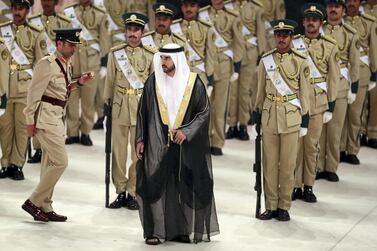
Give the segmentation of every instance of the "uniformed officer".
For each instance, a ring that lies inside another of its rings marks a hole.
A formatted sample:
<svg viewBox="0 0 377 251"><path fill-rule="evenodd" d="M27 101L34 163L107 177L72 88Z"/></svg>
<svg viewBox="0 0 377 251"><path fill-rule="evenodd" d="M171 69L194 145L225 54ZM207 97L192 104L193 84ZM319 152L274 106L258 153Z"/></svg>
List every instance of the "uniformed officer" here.
<svg viewBox="0 0 377 251"><path fill-rule="evenodd" d="M71 64L70 60L76 49L76 44L80 43L80 29L67 28L54 30L56 34L56 52L45 57L36 64L32 81L27 97L27 105L24 111L27 123L27 132L30 137L35 136L40 141L42 149L42 161L40 181L34 191L21 207L38 221L66 221L67 217L54 212L52 205L52 197L55 185L63 173L68 164L68 158L65 147L64 140L65 128L63 120L64 109L70 92L88 83L94 76L93 72L82 75L77 82L71 83L72 78L71 73Z"/></svg>
<svg viewBox="0 0 377 251"><path fill-rule="evenodd" d="M147 32L142 38L142 44L156 49L157 50L163 46L169 43L175 43L186 48L186 42L184 38L177 34L171 31L171 27L175 14L177 11L174 5L168 3L162 2L158 2L153 5L153 9L155 13L155 31Z"/></svg>
<svg viewBox="0 0 377 251"><path fill-rule="evenodd" d="M360 45L358 41L357 31L347 24L343 24L342 20L345 10L345 0L328 0L326 5L327 15L327 21L323 26L323 33L329 36L337 41L340 66L341 70L341 79L339 83L335 107L334 110L332 120L323 127L320 143L320 153L318 163L318 167L319 171L317 175L318 179L322 178L330 181L337 182L339 178L336 173L340 159L340 143L341 135L346 116L347 106L355 101L358 88L360 64Z"/></svg>
<svg viewBox="0 0 377 251"><path fill-rule="evenodd" d="M246 1L244 0L236 0L225 4L225 8L230 8L239 11L242 25L243 44L244 50L240 72L240 76L238 80L231 83L230 107L229 108L228 123L229 127L226 136L227 139L236 138L243 140L248 140L249 136L247 130L247 124L250 118L251 108L255 102L256 88L257 83L256 76L256 70L258 58L266 51L266 37L265 26L263 18L264 12L263 5L257 0Z"/></svg>
<svg viewBox="0 0 377 251"><path fill-rule="evenodd" d="M64 9L64 13L71 19L73 27L80 27L84 30L81 33L83 43L78 48L78 52L72 57L73 69L73 77L80 76L82 72L90 71L94 71L96 75L100 76L100 69L102 73L106 63L107 54L110 48L110 40L108 36L108 21L105 11L101 8L94 6L91 0L80 0L79 3L68 6ZM66 144L80 143L86 146L90 146L93 144L89 135L94 125L95 99L96 93L102 91L98 88L103 88L103 85L100 85L100 77L93 79L92 84L80 88L78 92L72 93L69 99L67 109L67 135ZM81 99L81 117L80 114L80 97ZM99 114L99 118L103 115Z"/></svg>
<svg viewBox="0 0 377 251"><path fill-rule="evenodd" d="M346 10L347 14L343 21L351 26L358 32L360 45L360 71L359 86L355 102L349 105L348 106L345 124L343 128L340 149L340 160L351 164L358 165L360 162L357 156L360 149L359 137L360 137L362 111L364 106L365 99L367 95L368 89L373 90L376 85L376 80L377 46L377 27L376 18L371 15L359 12L361 0L346 0Z"/></svg>
<svg viewBox="0 0 377 251"><path fill-rule="evenodd" d="M215 38L216 54L214 64L214 87L210 98L211 102L211 114L210 133L211 153L214 155L223 155L222 151L225 141L225 128L228 106L228 102L230 90L230 82L238 79L241 66L241 61L244 52L242 32L242 27L238 12L224 7L224 1L213 1L211 5L201 9L198 17L213 25L213 29L215 34Z"/></svg>
<svg viewBox="0 0 377 251"><path fill-rule="evenodd" d="M175 21L171 26L171 31L186 39L188 52L188 63L192 72L198 73L203 82L206 86L210 81L210 85L213 85L214 59L216 52L216 48L214 43L215 37L211 24L203 20L198 20L198 15L200 8L200 1L196 0L182 0L182 4L181 9L184 17Z"/></svg>
<svg viewBox="0 0 377 251"><path fill-rule="evenodd" d="M294 185L294 173L296 162L299 136L306 136L309 119L309 85L310 71L306 63L307 57L291 47L291 43L295 27L297 27L297 23L291 20L275 20L271 22L275 35L277 48L263 55L261 62L258 67L258 84L255 109L261 116L261 126L263 133L262 137L263 147L263 173L265 201L266 211L260 215L260 220L268 220L276 217L279 221L288 221L290 218L288 211L291 205L291 196Z"/></svg>
<svg viewBox="0 0 377 251"><path fill-rule="evenodd" d="M0 23L3 23L12 20L11 2L10 0L0 0Z"/></svg>
<svg viewBox="0 0 377 251"><path fill-rule="evenodd" d="M118 208L125 206L132 210L138 209L138 205L135 199L136 183L136 166L137 158L135 150L135 135L137 116L137 109L140 96L142 92L144 83L152 71L153 56L156 51L147 45L142 45L141 40L145 26L148 21L147 17L138 13L132 12L124 15L123 17L126 28L127 43L123 43L111 49L108 62L105 86L105 103L112 106L112 138L113 144L112 167L113 180L118 196L116 200L110 204L109 208ZM131 164L127 174L126 170L127 156L127 150L130 143L131 147Z"/></svg>
<svg viewBox="0 0 377 251"><path fill-rule="evenodd" d="M316 197L313 192L313 187L315 179L318 154L319 150L319 141L323 125L331 120L334 109L340 77L340 70L337 58L338 49L335 40L325 35L320 35L320 29L326 14L326 10L322 5L313 3L307 3L302 7L303 23L305 31L305 35L297 35L293 41L294 48L307 56L307 62L310 72L310 80L309 93L310 105L309 114L310 114L308 131L307 135L299 140L297 163L295 173L295 188L292 195L292 200L299 199L312 203L317 201Z"/></svg>
<svg viewBox="0 0 377 251"><path fill-rule="evenodd" d="M55 34L53 31L54 29L70 27L71 26L71 22L69 18L62 14L55 12L55 8L59 0L50 1L52 0L41 0L41 4L43 12L29 17L28 21L42 29L44 34L47 45L47 49L48 53L52 54L56 51L55 42ZM27 163L37 163L41 161L41 151L40 144L36 138L33 138L33 147L35 151L34 155L28 159Z"/></svg>
<svg viewBox="0 0 377 251"><path fill-rule="evenodd" d="M7 49L1 52L2 57L7 63L0 66L5 67L4 71L8 77L3 84L6 86L8 101L2 124L3 129L6 133L1 135L1 141L3 154L1 162L4 174L5 170L7 174L1 177L9 177L15 180L24 180L22 169L26 158L27 140L25 116L22 111L26 104L26 97L33 73L32 69L35 63L41 58L47 54L47 44L44 36L40 29L31 23L27 22L26 18L33 3L31 0L12 0L12 6L13 20L0 25L1 31L1 35L5 42Z"/></svg>
<svg viewBox="0 0 377 251"><path fill-rule="evenodd" d="M360 141L362 145L366 145L373 148L377 149L377 88L374 88L370 90L369 89L367 103L364 109L363 115L362 128L362 133ZM366 0L360 7L360 13L368 14L377 18L377 0ZM377 76L372 73L370 81L372 82L376 82Z"/></svg>
<svg viewBox="0 0 377 251"><path fill-rule="evenodd" d="M103 9L106 11L109 25L108 25L111 42L111 46L115 46L125 41L124 31L125 32L122 16L123 13L129 12L148 13L148 0L130 0L126 1L118 0L94 0L93 3L94 5ZM93 129L103 129L103 122L104 118L103 109L103 87L105 79L105 75L106 71L105 67L101 67L102 76L100 80L99 87L95 99L95 105L98 118L93 127Z"/></svg>
<svg viewBox="0 0 377 251"><path fill-rule="evenodd" d="M286 16L286 10L284 0L259 0L262 4L264 7L264 15L266 32L267 40L267 50L270 50L276 47L273 30L270 24L271 21L275 19L284 19Z"/></svg>

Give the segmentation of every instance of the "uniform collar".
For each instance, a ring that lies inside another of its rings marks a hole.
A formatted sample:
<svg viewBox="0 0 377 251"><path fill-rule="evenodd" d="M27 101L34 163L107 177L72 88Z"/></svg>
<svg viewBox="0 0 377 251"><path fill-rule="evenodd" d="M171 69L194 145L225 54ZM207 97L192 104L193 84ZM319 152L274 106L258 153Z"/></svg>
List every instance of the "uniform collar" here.
<svg viewBox="0 0 377 251"><path fill-rule="evenodd" d="M334 26L329 23L326 23L326 27L331 30L337 30L341 28L343 24L341 23L337 25Z"/></svg>
<svg viewBox="0 0 377 251"><path fill-rule="evenodd" d="M277 57L280 59L282 59L288 56L293 52L291 48L287 53L284 53L282 54L277 51L276 52Z"/></svg>
<svg viewBox="0 0 377 251"><path fill-rule="evenodd" d="M305 42L310 43L316 42L317 41L321 39L322 37L322 36L320 33L316 38L312 39L308 38L310 37L304 36L304 38Z"/></svg>
<svg viewBox="0 0 377 251"><path fill-rule="evenodd" d="M163 34L161 34L156 31L156 35L160 37L170 37L172 34L171 30L168 34L161 35Z"/></svg>
<svg viewBox="0 0 377 251"><path fill-rule="evenodd" d="M127 45L126 47L127 51L134 52L141 50L143 47L142 43L140 43L139 46L135 47L133 47L128 44Z"/></svg>

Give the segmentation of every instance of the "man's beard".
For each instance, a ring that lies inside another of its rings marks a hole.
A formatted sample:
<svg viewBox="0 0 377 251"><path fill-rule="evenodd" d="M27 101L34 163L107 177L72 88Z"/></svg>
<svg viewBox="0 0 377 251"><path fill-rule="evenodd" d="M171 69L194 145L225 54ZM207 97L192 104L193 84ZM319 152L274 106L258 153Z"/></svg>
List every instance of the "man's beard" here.
<svg viewBox="0 0 377 251"><path fill-rule="evenodd" d="M167 74L175 70L175 66L174 65L170 68L164 65L162 67L164 73Z"/></svg>

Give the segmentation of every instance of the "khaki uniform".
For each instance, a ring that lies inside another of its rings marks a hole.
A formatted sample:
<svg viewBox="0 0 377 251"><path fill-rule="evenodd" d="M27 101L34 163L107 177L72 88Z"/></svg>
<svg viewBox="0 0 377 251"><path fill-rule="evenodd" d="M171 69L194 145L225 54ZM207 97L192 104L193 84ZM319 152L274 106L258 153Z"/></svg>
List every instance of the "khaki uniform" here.
<svg viewBox="0 0 377 251"><path fill-rule="evenodd" d="M8 77L7 73L8 75L7 69L6 69L2 65L4 64L5 65L8 63L7 58L3 56L1 56L0 59L0 96L6 94L6 87L8 87L4 84L7 82ZM9 53L4 43L4 41L2 37L0 37L0 52L7 51L3 53L5 54L3 55L7 55Z"/></svg>
<svg viewBox="0 0 377 251"><path fill-rule="evenodd" d="M9 0L0 0L0 23L8 22L8 21L12 20L12 14L11 5L11 1Z"/></svg>
<svg viewBox="0 0 377 251"><path fill-rule="evenodd" d="M17 44L27 58L30 64L18 65L7 49L4 49L1 53L2 59L6 62L0 66L4 73L2 79L3 84L7 92L8 101L6 111L2 117L3 123L2 127L7 133L1 135L1 140L3 155L1 161L2 167L7 167L11 164L22 167L25 161L28 137L26 133L26 126L25 117L23 113L26 103L27 92L30 85L32 76L24 70L32 70L35 63L40 59L47 54L46 49L47 45L45 40L43 34L39 28L29 23L23 25L17 26L10 21L1 25L1 27L10 25L14 35Z"/></svg>
<svg viewBox="0 0 377 251"><path fill-rule="evenodd" d="M233 62L240 63L244 52L243 47L242 28L240 18L238 17L239 13L233 10L227 9L221 10L217 10L210 6L201 9L201 11L208 11L210 22L228 45L223 47L216 46L216 52L214 64L214 87L210 98L211 100L211 110L210 135L211 147L222 148L225 141L225 125L228 107L228 101L230 90L230 79L233 72ZM232 58L225 54L228 50L232 50L233 54L233 58Z"/></svg>
<svg viewBox="0 0 377 251"><path fill-rule="evenodd" d="M155 31L150 31L152 32L145 33L143 37L142 36L142 41L143 45L145 45L154 49L157 50L161 48L165 45L169 43L175 43L185 48L186 54L187 52L186 42L185 38L173 32L169 34L164 35L160 34ZM154 42L153 43L149 43L146 41L150 40Z"/></svg>
<svg viewBox="0 0 377 251"><path fill-rule="evenodd" d="M316 39L310 39L304 36L296 36L296 39L302 39L306 46L308 52L316 67L321 74L321 77L315 79L311 78L309 88L310 109L309 113L310 115L308 131L306 136L300 138L299 141L298 154L295 175L295 187L302 187L303 184L307 186L313 186L315 180L317 163L319 151L319 142L323 125L323 115L325 111L334 112L331 103L335 103L337 95L337 90L340 79L340 70L337 58L338 49L336 45L336 41L326 36L321 36ZM327 92L315 84L325 82L327 83Z"/></svg>
<svg viewBox="0 0 377 251"><path fill-rule="evenodd" d="M258 58L266 51L266 37L265 26L263 18L264 10L262 4L256 0L248 1L242 0L244 1L232 1L233 8L239 12L242 25L244 54L243 54L239 79L231 83L231 92L228 119L228 124L231 128L237 126L238 121L240 125L247 125L249 118L250 112L254 106L257 86L256 71Z"/></svg>
<svg viewBox="0 0 377 251"><path fill-rule="evenodd" d="M136 166L137 158L135 150L135 135L137 116L137 109L142 89L134 89L124 74L114 53L121 50L125 50L130 63L143 84L152 72L153 60L153 54L158 51L146 46L134 48L126 44L122 44L112 48L109 56L105 86L105 103L109 100L112 106L112 137L113 143L112 166L113 181L118 194L128 191L130 195L135 196L136 184ZM126 176L126 168L128 145L131 144L131 164L128 173L128 179Z"/></svg>
<svg viewBox="0 0 377 251"><path fill-rule="evenodd" d="M67 108L67 135L70 137L78 137L80 132L87 135L91 132L94 123L95 103L96 91L102 91L103 86L100 85L100 77L99 72L101 65L101 57L104 57L108 53L110 46L110 41L108 37L108 24L107 17L103 9L93 6L89 6L85 8L81 5L75 4L74 7L75 12L81 24L85 26L93 37L93 40L85 41L78 48L72 59L73 66L73 77L79 77L83 73L89 71L94 71L96 76L92 83L87 84L70 95ZM99 43L101 52L90 46L95 44ZM81 118L80 115L80 97L81 99Z"/></svg>
<svg viewBox="0 0 377 251"><path fill-rule="evenodd" d="M276 19L284 19L286 15L286 10L284 0L259 0L262 4L264 7L264 13L265 25L266 31L267 45L266 49L269 50L276 47L273 30L269 22Z"/></svg>
<svg viewBox="0 0 377 251"><path fill-rule="evenodd" d="M291 196L294 185L294 173L298 148L299 132L302 121L302 114L308 114L309 110L309 69L306 62L306 57L294 50L289 53L281 54L275 49L262 57L272 54L281 75L294 94L300 99L302 110L298 107L288 102L281 102L282 97L279 93L267 74L263 62L258 65L258 86L255 107L254 109L262 114L261 122L263 146L263 165L265 204L266 209L275 210L278 208L285 210L289 210L291 203ZM272 101L276 97L279 101Z"/></svg>
<svg viewBox="0 0 377 251"><path fill-rule="evenodd" d="M345 124L343 128L340 151L345 151L349 154L357 155L360 149L359 136L362 124L361 118L364 105L368 90L368 86L370 82L371 72L376 72L377 56L377 27L376 18L368 14L361 14L354 17L346 16L344 20L348 24L357 30L359 37L359 42L362 49L360 52L360 57L369 56L369 65L360 60L360 71L359 86L357 96L355 102L349 105L348 106Z"/></svg>
<svg viewBox="0 0 377 251"><path fill-rule="evenodd" d="M324 125L320 141L320 152L318 166L319 171L326 171L334 173L336 172L339 164L340 156L340 140L343 127L345 120L348 102L347 97L350 86L350 82L341 75L341 79L338 88L335 108L333 114L332 120ZM337 41L339 51L338 56L340 64L340 68L348 68L351 82L354 83L358 82L359 78L360 62L360 54L359 50L360 46L358 40L358 36L355 30L347 24L332 26L326 22L323 27L324 33Z"/></svg>
<svg viewBox="0 0 377 251"><path fill-rule="evenodd" d="M176 33L181 36L186 40L189 45L186 47L191 47L188 52L188 63L192 72L198 73L203 82L206 86L208 82L207 76L213 76L214 70L214 60L216 53L216 48L214 42L215 36L210 24L202 20L198 20L188 21L183 19L179 19L174 22L173 26L178 27ZM195 57L197 54L198 58Z"/></svg>
<svg viewBox="0 0 377 251"><path fill-rule="evenodd" d="M72 26L71 23L70 19L66 16L62 14L58 13L55 15L50 16L46 16L42 14L39 13L28 18L29 22L30 22L36 25L41 29L47 34L48 38L52 43L55 47L55 34L53 31L54 29L63 28L67 28ZM41 149L40 142L36 139L38 138L33 138L32 142L33 144L33 148L36 149ZM37 24L39 18L43 25L43 27L39 27Z"/></svg>
<svg viewBox="0 0 377 251"><path fill-rule="evenodd" d="M369 139L377 139L377 88L375 88L368 92L369 99L368 100L369 103L368 108L370 109L365 109L365 115L362 117L367 117L367 119L364 119L363 128L364 133L366 131ZM362 12L364 12L377 18L377 4L372 6L366 3L362 3Z"/></svg>
<svg viewBox="0 0 377 251"><path fill-rule="evenodd" d="M27 125L35 125L37 129L36 137L41 143L42 154L40 182L30 197L31 202L37 206L42 208L44 212L49 212L53 211L52 205L52 196L55 185L68 165L68 158L64 143L65 131L65 126L63 121L64 107L42 101L42 96L60 100L62 102L67 101L67 91L65 79L60 67L55 60L58 54L56 53L45 57L36 65L33 78L27 98L27 105L24 111L26 118ZM71 67L69 62L65 63L61 62L66 72L69 73ZM70 80L70 74L68 74L68 80Z"/></svg>

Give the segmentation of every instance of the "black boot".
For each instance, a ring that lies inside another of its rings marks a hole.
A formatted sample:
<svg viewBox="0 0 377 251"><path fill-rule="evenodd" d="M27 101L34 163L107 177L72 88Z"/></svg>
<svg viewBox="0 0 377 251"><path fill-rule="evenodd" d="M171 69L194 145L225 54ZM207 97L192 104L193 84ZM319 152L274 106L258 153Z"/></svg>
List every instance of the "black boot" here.
<svg viewBox="0 0 377 251"><path fill-rule="evenodd" d="M282 221L288 221L290 220L290 216L287 210L282 209L278 208L277 212L278 216L277 214L277 220Z"/></svg>
<svg viewBox="0 0 377 251"><path fill-rule="evenodd" d="M103 129L103 125L104 117L99 117L101 118L98 118L93 127L93 130L98 130Z"/></svg>
<svg viewBox="0 0 377 251"><path fill-rule="evenodd" d="M268 209L258 217L258 219L263 220L271 220L272 218L276 218L277 216L277 211L275 210L270 210Z"/></svg>
<svg viewBox="0 0 377 251"><path fill-rule="evenodd" d="M4 167L3 166L0 170L0 179L1 179L5 178L10 177L10 170L11 172L10 168Z"/></svg>
<svg viewBox="0 0 377 251"><path fill-rule="evenodd" d="M11 165L11 167L8 167L8 169L11 168L11 176L9 176L11 179L16 180L24 180L24 175L22 169L23 168L15 165Z"/></svg>
<svg viewBox="0 0 377 251"><path fill-rule="evenodd" d="M371 138L372 139L368 139L368 146L372 148L377 149L377 139Z"/></svg>
<svg viewBox="0 0 377 251"><path fill-rule="evenodd" d="M245 125L241 125L239 128L238 135L238 139L242 141L246 141L249 140L249 135L247 131L247 127Z"/></svg>
<svg viewBox="0 0 377 251"><path fill-rule="evenodd" d="M348 154L346 160L347 163L354 165L360 165L360 161L356 155L352 154Z"/></svg>
<svg viewBox="0 0 377 251"><path fill-rule="evenodd" d="M292 201L296 200L297 199L302 199L303 197L303 195L302 188L300 187L296 188L294 188L292 194Z"/></svg>
<svg viewBox="0 0 377 251"><path fill-rule="evenodd" d="M229 127L227 132L226 133L226 137L224 138L228 139L232 139L237 137L238 135L238 130L237 126L233 127Z"/></svg>
<svg viewBox="0 0 377 251"><path fill-rule="evenodd" d="M365 134L361 134L360 137L360 146L368 146L368 139L366 135Z"/></svg>
<svg viewBox="0 0 377 251"><path fill-rule="evenodd" d="M93 144L91 139L89 135L83 134L81 136L80 143L85 146L92 146Z"/></svg>
<svg viewBox="0 0 377 251"><path fill-rule="evenodd" d="M138 210L139 208L139 206L137 202L135 197L134 197L129 194L128 195L128 203L127 208L130 210Z"/></svg>
<svg viewBox="0 0 377 251"><path fill-rule="evenodd" d="M72 144L76 144L80 143L80 138L77 136L73 137L69 137L69 135L65 140L65 144L68 145Z"/></svg>
<svg viewBox="0 0 377 251"><path fill-rule="evenodd" d="M338 182L339 180L339 178L337 174L333 172L327 172L327 180L331 182Z"/></svg>
<svg viewBox="0 0 377 251"><path fill-rule="evenodd" d="M41 149L36 149L35 153L34 154L31 158L28 159L27 163L40 163L41 161L42 152Z"/></svg>
<svg viewBox="0 0 377 251"><path fill-rule="evenodd" d="M347 153L345 151L341 151L340 154L340 162L347 162Z"/></svg>
<svg viewBox="0 0 377 251"><path fill-rule="evenodd" d="M317 202L317 199L313 192L312 186L304 186L303 200L306 202L310 203L314 203Z"/></svg>
<svg viewBox="0 0 377 251"><path fill-rule="evenodd" d="M323 179L328 179L328 173L327 171L323 171L321 172L317 172L316 174L316 178L315 178L316 180Z"/></svg>
<svg viewBox="0 0 377 251"><path fill-rule="evenodd" d="M221 148L213 147L211 147L210 150L211 150L211 154L215 156L219 156L223 155L222 150Z"/></svg>
<svg viewBox="0 0 377 251"><path fill-rule="evenodd" d="M117 209L123 207L127 207L128 205L128 199L126 193L127 192L125 192L118 194L118 195L115 201L110 204L109 207L109 208L113 209Z"/></svg>

